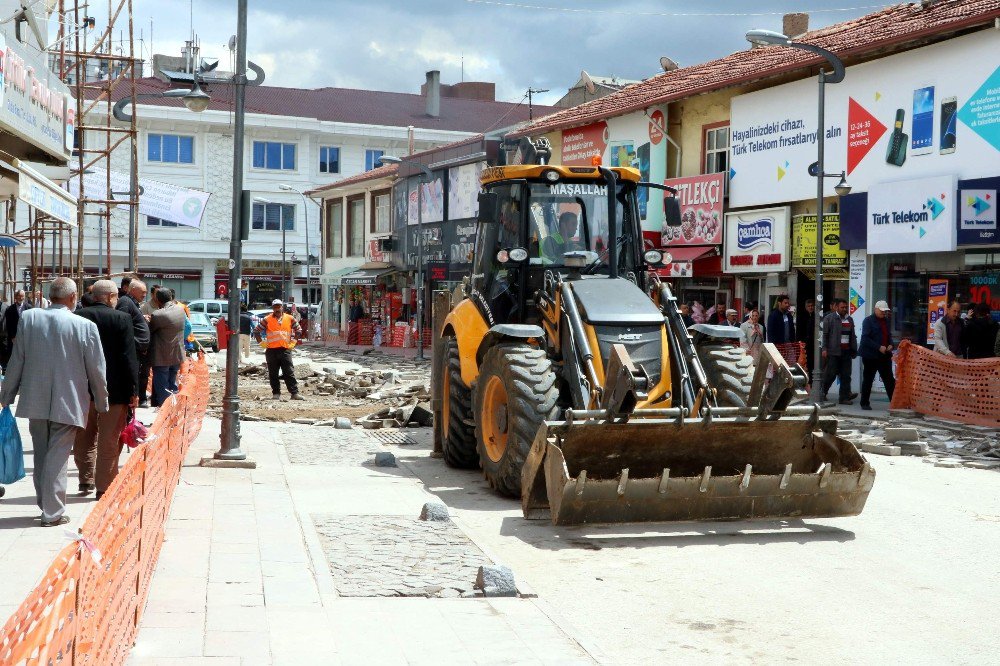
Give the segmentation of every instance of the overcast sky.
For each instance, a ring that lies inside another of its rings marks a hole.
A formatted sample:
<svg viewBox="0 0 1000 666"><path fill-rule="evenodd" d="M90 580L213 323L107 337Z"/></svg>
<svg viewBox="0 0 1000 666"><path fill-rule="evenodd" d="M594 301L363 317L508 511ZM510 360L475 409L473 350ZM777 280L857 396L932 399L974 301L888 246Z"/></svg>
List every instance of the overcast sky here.
<svg viewBox="0 0 1000 666"><path fill-rule="evenodd" d="M659 72L659 57L666 54L685 66L746 49L745 32L753 28L781 29L781 14L790 11L810 11L812 28L855 18L889 4L865 0L673 0L510 0L250 0L248 51L250 59L265 67L268 84L298 87L348 87L417 93L428 69L440 69L444 84L461 81L463 56L466 80L496 81L498 98L517 102L529 86L553 91L538 98L541 102L557 100L578 78L581 68L595 75L642 79ZM136 36L143 33L147 58L151 41L154 53L178 54L190 31L189 0L134 0ZM202 42L202 55L220 58L220 69L228 69L231 56L226 45L236 26L236 0L195 0L193 14L194 29ZM699 16L668 15L698 12ZM712 13L735 15L706 16Z"/></svg>

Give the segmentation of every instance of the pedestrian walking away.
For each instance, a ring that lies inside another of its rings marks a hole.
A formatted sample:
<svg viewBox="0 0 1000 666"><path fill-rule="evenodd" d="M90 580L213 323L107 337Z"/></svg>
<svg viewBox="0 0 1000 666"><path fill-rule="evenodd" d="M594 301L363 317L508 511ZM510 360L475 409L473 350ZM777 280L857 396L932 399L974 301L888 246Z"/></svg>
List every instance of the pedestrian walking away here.
<svg viewBox="0 0 1000 666"><path fill-rule="evenodd" d="M151 406L160 407L170 394L176 393L178 389L176 382L178 370L185 357L184 346L185 313L183 309L174 301L169 289L161 288L154 292L152 300L156 308L150 317L149 323L151 336L150 361L153 379L153 391Z"/></svg>
<svg viewBox="0 0 1000 666"><path fill-rule="evenodd" d="M934 322L933 350L949 356L964 357L964 352L962 346L962 342L964 330L964 321L961 317L961 305L957 299L950 302L946 315Z"/></svg>
<svg viewBox="0 0 1000 666"><path fill-rule="evenodd" d="M881 378L891 402L894 391L895 383L892 366L892 353L896 347L892 337L889 319L890 309L886 301L879 301L874 305L873 313L863 320L861 338L859 342L859 354L862 359L861 407L865 410L871 410L870 399L872 387L876 374Z"/></svg>
<svg viewBox="0 0 1000 666"><path fill-rule="evenodd" d="M88 494L96 489L96 496L99 500L118 473L118 463L122 447L119 438L126 423L128 409L138 406L138 361L131 317L116 308L119 299L117 286L111 280L99 280L92 291L96 304L77 311L77 315L95 323L98 329L104 354L109 407L107 412L98 414L95 403L91 402L86 428L77 433L73 452L79 474L80 494ZM137 313L139 308L133 304Z"/></svg>
<svg viewBox="0 0 1000 666"><path fill-rule="evenodd" d="M280 399L279 369L293 401L305 399L299 394L292 359L291 350L295 345L295 337L299 335L299 327L292 316L283 312L283 302L276 298L272 303L272 313L263 318L257 327L256 333L264 338L266 347L265 354L273 399Z"/></svg>
<svg viewBox="0 0 1000 666"><path fill-rule="evenodd" d="M992 319L990 305L985 302L976 304L973 317L967 321L964 327L962 346L965 350L967 359L977 359L990 358L996 355L994 348L1000 326Z"/></svg>
<svg viewBox="0 0 1000 666"><path fill-rule="evenodd" d="M767 341L776 344L784 344L796 341L794 318L790 310L790 298L783 293L776 298L776 306L768 316L767 325Z"/></svg>
<svg viewBox="0 0 1000 666"><path fill-rule="evenodd" d="M823 380L823 398L825 402L828 391L838 377L840 381L840 404L852 404L858 393L851 393L851 384L853 360L857 355L858 344L853 319L847 315L848 305L846 300L835 298L832 311L823 319L822 358L825 364Z"/></svg>
<svg viewBox="0 0 1000 666"><path fill-rule="evenodd" d="M69 522L65 512L68 462L77 434L86 426L92 400L97 413L105 413L109 409L104 354L97 325L87 319L73 314L77 304L77 287L73 280L61 276L51 283L49 294L52 304L48 309L34 308L22 314L7 374L0 390L0 407L10 405L19 394L16 417L28 419L33 451L33 478L38 506L42 510L41 526L53 526Z"/></svg>

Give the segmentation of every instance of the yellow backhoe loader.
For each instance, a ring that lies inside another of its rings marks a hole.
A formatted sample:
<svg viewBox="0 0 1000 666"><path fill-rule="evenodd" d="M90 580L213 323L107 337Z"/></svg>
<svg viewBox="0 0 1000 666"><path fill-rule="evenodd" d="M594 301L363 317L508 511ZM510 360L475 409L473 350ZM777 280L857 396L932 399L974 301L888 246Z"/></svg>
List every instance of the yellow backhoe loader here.
<svg viewBox="0 0 1000 666"><path fill-rule="evenodd" d="M474 268L463 300L449 312L434 351L435 438L449 466L480 469L496 492L520 498L526 518L550 518L554 524L846 516L861 513L876 473L853 445L836 435L836 421L823 415L805 394L806 376L799 366L789 366L773 346L766 344L756 365L734 343L739 329L698 324L686 329L671 291L651 270L670 258L643 247L636 192L641 187L670 190L662 185L641 182L636 169L550 165L546 141L530 144L534 164L487 168L482 174ZM663 199L667 224L681 223L676 200L668 192Z"/></svg>

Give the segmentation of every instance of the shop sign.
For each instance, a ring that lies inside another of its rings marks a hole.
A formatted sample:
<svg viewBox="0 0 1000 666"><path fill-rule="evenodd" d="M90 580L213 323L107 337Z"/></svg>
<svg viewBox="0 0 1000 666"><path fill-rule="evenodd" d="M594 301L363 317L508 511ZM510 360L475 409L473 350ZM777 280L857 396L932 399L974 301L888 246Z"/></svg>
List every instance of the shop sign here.
<svg viewBox="0 0 1000 666"><path fill-rule="evenodd" d="M477 227L476 223L450 223L445 225L445 242L448 253L448 259L452 266L463 266L471 264L475 246Z"/></svg>
<svg viewBox="0 0 1000 666"><path fill-rule="evenodd" d="M959 207L958 244L992 244L1000 242L997 221L997 189L960 189L959 194Z"/></svg>
<svg viewBox="0 0 1000 666"><path fill-rule="evenodd" d="M71 101L69 88L48 68L46 53L37 53L27 49L15 40L7 40L0 32L0 123L1 127L56 157L65 160L70 156L73 145L73 129L75 125L75 102Z"/></svg>
<svg viewBox="0 0 1000 666"><path fill-rule="evenodd" d="M867 270L867 252L863 250L851 250L849 268L849 313L855 320L856 326L860 327L866 311L864 306L867 301L866 294Z"/></svg>
<svg viewBox="0 0 1000 666"><path fill-rule="evenodd" d="M166 269L141 270L140 273L146 280L201 280L202 274L201 270L188 270L176 269L172 270Z"/></svg>
<svg viewBox="0 0 1000 666"><path fill-rule="evenodd" d="M448 215L450 220L475 219L478 214L478 194L481 188L480 183L480 176L486 165L485 161L469 164L449 168Z"/></svg>
<svg viewBox="0 0 1000 666"><path fill-rule="evenodd" d="M814 268L816 264L816 237L817 227L815 215L801 215L793 217L792 233L791 265L795 268ZM825 214L823 225L823 268L843 268L848 265L847 256L847 251L840 249L840 219L838 214Z"/></svg>
<svg viewBox="0 0 1000 666"><path fill-rule="evenodd" d="M716 245L722 242L722 226L724 202L724 174L716 173L683 178L667 179L663 184L677 189L677 196L680 205L682 225L677 227L662 226L662 247L693 245Z"/></svg>
<svg viewBox="0 0 1000 666"><path fill-rule="evenodd" d="M448 277L448 264L445 262L428 262L427 269L428 278L431 282L440 281L447 281Z"/></svg>
<svg viewBox="0 0 1000 666"><path fill-rule="evenodd" d="M367 261L378 262L385 262L385 253L380 248L380 242L378 239L368 240L368 251L366 254Z"/></svg>
<svg viewBox="0 0 1000 666"><path fill-rule="evenodd" d="M726 214L725 222L724 264L723 269L725 273L769 273L786 271L788 266L788 224L791 210L787 207L780 207Z"/></svg>
<svg viewBox="0 0 1000 666"><path fill-rule="evenodd" d="M77 202L76 198L18 160L14 160L19 172L18 183L18 198L30 206L64 223L76 226Z"/></svg>
<svg viewBox="0 0 1000 666"><path fill-rule="evenodd" d="M609 140L609 130L606 122L602 121L583 127L566 130L562 131L562 163L566 165L587 166L592 166L592 161L594 157L602 159Z"/></svg>
<svg viewBox="0 0 1000 666"><path fill-rule="evenodd" d="M867 226L867 250L869 254L887 254L955 251L956 247L956 179L954 175L945 175L906 181L883 183L873 186L868 193Z"/></svg>
<svg viewBox="0 0 1000 666"><path fill-rule="evenodd" d="M928 340L933 339L934 333L934 326L937 321L945 316L948 305L948 279L932 279L928 280L928 307L927 336Z"/></svg>
<svg viewBox="0 0 1000 666"><path fill-rule="evenodd" d="M970 303L985 303L991 306L992 316L995 321L1000 313L1000 273L989 273L974 275L970 276L969 281Z"/></svg>
<svg viewBox="0 0 1000 666"><path fill-rule="evenodd" d="M856 192L869 192L879 183L952 173L961 179L985 176L1000 159L1000 76L996 58L983 55L997 52L997 31L981 31L848 67L844 82L826 89L824 126L819 129L814 79L805 79L734 97L731 101L731 161L729 203L731 207L765 205L769 202L802 200L816 197L816 179L808 167L817 160L817 132L824 132L827 172L846 170L847 180ZM824 179L825 195L834 197L836 178ZM952 207L948 218L954 221L956 212Z"/></svg>

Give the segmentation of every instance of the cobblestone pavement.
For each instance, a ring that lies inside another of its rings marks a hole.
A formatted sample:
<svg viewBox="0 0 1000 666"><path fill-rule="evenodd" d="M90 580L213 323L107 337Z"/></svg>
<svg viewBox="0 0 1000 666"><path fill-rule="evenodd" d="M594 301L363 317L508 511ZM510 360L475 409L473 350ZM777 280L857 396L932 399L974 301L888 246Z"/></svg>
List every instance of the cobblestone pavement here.
<svg viewBox="0 0 1000 666"><path fill-rule="evenodd" d="M376 452L384 450L380 442L370 437L366 432L359 430L338 430L330 427L312 426L301 426L286 424L281 428L281 435L290 463L298 465L350 466L359 465L372 460Z"/></svg>
<svg viewBox="0 0 1000 666"><path fill-rule="evenodd" d="M473 588L479 566L492 563L453 523L425 521L396 516L348 516L312 515L313 519L339 595L350 597L474 597Z"/></svg>

